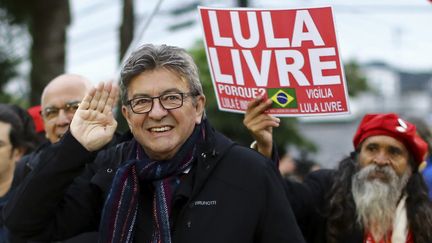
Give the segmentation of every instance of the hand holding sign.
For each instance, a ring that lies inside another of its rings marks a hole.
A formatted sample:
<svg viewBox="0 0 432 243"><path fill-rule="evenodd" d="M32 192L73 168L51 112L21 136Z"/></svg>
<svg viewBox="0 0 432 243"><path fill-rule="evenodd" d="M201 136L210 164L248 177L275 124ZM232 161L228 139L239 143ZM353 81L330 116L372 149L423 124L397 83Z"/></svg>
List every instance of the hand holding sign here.
<svg viewBox="0 0 432 243"><path fill-rule="evenodd" d="M271 158L273 143L273 136L272 132L274 127L279 127L280 119L265 113L266 110L271 106L272 102L271 100L260 97L250 102L246 111L243 123L250 132L253 137L257 143L258 152L259 152L267 157Z"/></svg>

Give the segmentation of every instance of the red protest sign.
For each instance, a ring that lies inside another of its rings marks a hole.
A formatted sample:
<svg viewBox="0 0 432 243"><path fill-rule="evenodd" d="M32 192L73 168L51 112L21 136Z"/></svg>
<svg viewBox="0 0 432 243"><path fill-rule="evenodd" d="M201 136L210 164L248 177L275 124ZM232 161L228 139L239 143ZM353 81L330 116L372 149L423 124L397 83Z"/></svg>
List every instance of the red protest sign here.
<svg viewBox="0 0 432 243"><path fill-rule="evenodd" d="M220 110L235 112L245 112L248 101L263 94L274 101L269 113L281 116L301 116L327 114L345 114L349 112L346 84L338 51L332 11L331 7L325 7L302 9L253 9L243 8L227 9L199 7L202 25L205 37L206 51L218 104Z"/></svg>

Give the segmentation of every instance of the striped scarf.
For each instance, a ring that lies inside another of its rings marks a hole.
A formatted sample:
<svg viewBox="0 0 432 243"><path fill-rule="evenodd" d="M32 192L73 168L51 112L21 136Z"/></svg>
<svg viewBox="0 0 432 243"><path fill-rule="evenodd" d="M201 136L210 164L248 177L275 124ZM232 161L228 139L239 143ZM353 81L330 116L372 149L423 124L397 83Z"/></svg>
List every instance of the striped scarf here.
<svg viewBox="0 0 432 243"><path fill-rule="evenodd" d="M133 139L132 144L133 152L128 160L123 166L118 169L113 181L110 192L104 206L100 226L100 230L99 243L128 243L134 241L134 232L138 210L140 190L140 182L144 184L151 183L154 187L153 203L152 204L153 226L152 243L171 243L171 233L170 220L172 195L176 188L180 182L179 177L185 170L191 167L194 159L195 145L199 139L203 136L201 132L201 126L196 126L194 132L183 145L174 157L170 160L158 161L153 161L149 159L138 142Z"/></svg>

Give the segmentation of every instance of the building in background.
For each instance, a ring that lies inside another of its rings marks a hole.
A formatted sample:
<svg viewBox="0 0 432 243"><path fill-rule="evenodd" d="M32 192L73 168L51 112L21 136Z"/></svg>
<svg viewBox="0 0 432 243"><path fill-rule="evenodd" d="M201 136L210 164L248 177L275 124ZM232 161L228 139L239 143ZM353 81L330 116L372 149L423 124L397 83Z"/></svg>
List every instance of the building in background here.
<svg viewBox="0 0 432 243"><path fill-rule="evenodd" d="M427 121L428 125L432 127L432 71L428 72L413 72L403 71L380 62L373 62L362 65L362 69L372 90L350 100L352 114L344 117L328 117L308 119L300 119L300 132L316 144L319 150L316 154L308 154L312 159L320 163L324 167L335 167L338 161L349 154L354 149L351 141L357 126L364 114L368 113L395 112L400 114L405 117L418 117ZM293 149L294 157L301 153Z"/></svg>

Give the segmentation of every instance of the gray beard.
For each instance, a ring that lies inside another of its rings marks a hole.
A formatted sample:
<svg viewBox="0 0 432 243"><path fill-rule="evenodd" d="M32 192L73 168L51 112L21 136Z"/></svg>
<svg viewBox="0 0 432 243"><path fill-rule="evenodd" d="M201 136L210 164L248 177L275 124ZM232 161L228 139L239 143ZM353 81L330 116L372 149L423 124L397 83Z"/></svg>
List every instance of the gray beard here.
<svg viewBox="0 0 432 243"><path fill-rule="evenodd" d="M357 220L359 224L364 226L366 230L370 231L375 240L380 240L385 236L388 231L392 229L394 216L403 189L406 185L411 174L410 170L408 168L400 178L390 166L380 167L374 164L372 164L357 171L352 180L352 190L353 196L356 206ZM379 171L385 174L388 180L387 182L377 178L369 179L370 174L376 171Z"/></svg>

